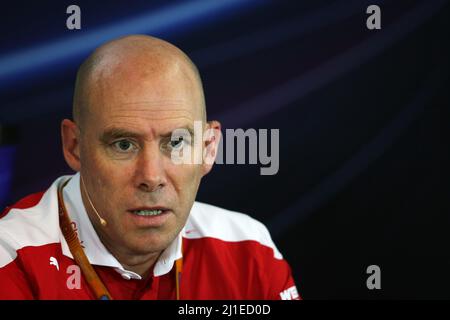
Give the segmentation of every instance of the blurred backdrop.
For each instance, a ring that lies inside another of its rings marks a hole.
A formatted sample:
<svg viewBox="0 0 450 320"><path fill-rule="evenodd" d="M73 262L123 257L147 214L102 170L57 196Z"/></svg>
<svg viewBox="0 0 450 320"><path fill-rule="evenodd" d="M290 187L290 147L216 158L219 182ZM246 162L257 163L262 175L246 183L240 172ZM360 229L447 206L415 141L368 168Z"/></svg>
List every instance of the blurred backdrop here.
<svg viewBox="0 0 450 320"><path fill-rule="evenodd" d="M204 84L209 118L221 121L224 128L280 129L280 167L277 175L261 177L259 165L217 165L204 180L197 200L250 214L266 224L280 250L291 265L301 295L306 299L389 298L450 298L450 210L449 46L449 2L444 0L420 1L261 1L237 0L72 2L63 1L5 2L0 8L0 200L2 208L28 194L46 189L58 176L72 173L62 157L59 127L61 119L71 116L71 101L77 67L92 49L106 41L125 34L142 33L157 36L172 42L186 52L199 67ZM68 30L66 9L71 3L81 7L81 30ZM381 7L381 30L368 30L366 9L372 3ZM377 264L381 269L381 290L368 290L366 267Z"/></svg>

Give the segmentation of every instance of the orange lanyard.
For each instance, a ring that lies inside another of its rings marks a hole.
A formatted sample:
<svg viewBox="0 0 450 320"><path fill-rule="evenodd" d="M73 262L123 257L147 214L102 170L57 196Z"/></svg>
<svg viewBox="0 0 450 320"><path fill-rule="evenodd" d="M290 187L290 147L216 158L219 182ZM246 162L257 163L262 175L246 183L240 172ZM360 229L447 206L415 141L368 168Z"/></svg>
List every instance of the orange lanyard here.
<svg viewBox="0 0 450 320"><path fill-rule="evenodd" d="M65 206L63 197L62 190L70 179L67 179L58 190L58 206L60 227L74 259L82 271L89 286L98 300L114 300L97 274L86 256L78 238L78 237L73 228ZM175 261L176 299L180 300L180 293L181 277L183 265L183 259L181 258Z"/></svg>

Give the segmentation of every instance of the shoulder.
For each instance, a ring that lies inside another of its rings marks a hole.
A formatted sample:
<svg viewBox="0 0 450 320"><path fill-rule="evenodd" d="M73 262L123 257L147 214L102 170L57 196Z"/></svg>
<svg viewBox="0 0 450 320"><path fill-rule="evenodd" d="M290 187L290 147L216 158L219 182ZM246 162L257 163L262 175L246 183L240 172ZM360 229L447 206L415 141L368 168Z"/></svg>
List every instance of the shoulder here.
<svg viewBox="0 0 450 320"><path fill-rule="evenodd" d="M31 208L37 205L40 201L45 192L41 190L41 192L34 193L27 196L21 199L11 206L7 206L0 214L0 220L4 217L12 210L22 209L22 210Z"/></svg>
<svg viewBox="0 0 450 320"><path fill-rule="evenodd" d="M5 209L0 216L0 267L4 266L16 258L18 251L24 248L37 247L53 243L59 242L60 238L56 188L58 183L63 177L59 178L45 191L32 194L20 200L15 204Z"/></svg>
<svg viewBox="0 0 450 320"><path fill-rule="evenodd" d="M282 256L273 242L269 232L264 224L246 214L239 212L229 210L212 205L195 201L193 206L185 229L185 237L189 239L204 238L212 238L227 242L239 242L250 241L255 242L262 246L272 249L274 257L282 260Z"/></svg>

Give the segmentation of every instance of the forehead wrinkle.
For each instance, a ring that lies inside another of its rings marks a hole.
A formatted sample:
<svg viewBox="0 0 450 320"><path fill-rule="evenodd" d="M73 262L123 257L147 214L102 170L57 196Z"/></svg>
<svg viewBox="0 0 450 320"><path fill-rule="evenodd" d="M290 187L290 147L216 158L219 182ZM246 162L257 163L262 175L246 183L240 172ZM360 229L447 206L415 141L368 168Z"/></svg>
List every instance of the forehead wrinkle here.
<svg viewBox="0 0 450 320"><path fill-rule="evenodd" d="M117 109L112 111L118 111L132 113L137 113L135 112L144 113L153 113L170 112L174 113L175 112L188 114L192 114L193 113L188 110L184 109L177 109L169 108L171 109L166 108L154 109L149 109L148 107L138 108L128 108L123 106L119 106L114 108Z"/></svg>
<svg viewBox="0 0 450 320"><path fill-rule="evenodd" d="M199 111L202 115L201 109L197 110L202 107L198 105L190 106L185 100L159 100L155 101L148 101L130 102L120 103L114 107L120 111L126 110L128 112L138 112L151 113L170 112L174 112L185 113L191 115L193 115ZM172 106L175 107L187 107L185 108L171 108ZM130 106L134 108L129 109ZM157 109L150 109L153 107ZM157 107L162 107L158 109Z"/></svg>
<svg viewBox="0 0 450 320"><path fill-rule="evenodd" d="M154 106L153 105L157 106L162 105L167 106L165 105L172 106L180 106L187 105L186 101L181 99L167 99L163 100L157 100L145 101L147 100L142 101L128 102L123 102L119 104L124 106L133 105L139 105L143 104L148 105Z"/></svg>
<svg viewBox="0 0 450 320"><path fill-rule="evenodd" d="M179 115L181 116L169 116L153 117L143 116L139 116L140 119L157 120L166 120L181 119L185 119L189 121L195 121L189 116L185 116ZM128 119L135 119L136 117L137 116L129 115L119 115L115 116L111 116L111 118L116 119L118 118L123 119L123 118ZM134 121L130 124L135 125L136 125L136 122Z"/></svg>
<svg viewBox="0 0 450 320"><path fill-rule="evenodd" d="M137 118L158 119L164 119L185 118L193 121L196 117L193 111L182 108L169 108L151 109L148 107L129 108L123 104L112 108L113 109L109 112L110 118ZM201 119L201 115L198 115L200 121Z"/></svg>
<svg viewBox="0 0 450 320"><path fill-rule="evenodd" d="M163 109L159 110L137 109L134 110L124 109L127 112L119 112L123 110L120 109L115 112L111 112L109 117L114 118L121 117L134 118L138 117L140 118L147 117L145 118L161 117L165 118L165 114L166 115L173 118L176 117L194 118L192 113L186 110L182 109L169 109L171 110Z"/></svg>

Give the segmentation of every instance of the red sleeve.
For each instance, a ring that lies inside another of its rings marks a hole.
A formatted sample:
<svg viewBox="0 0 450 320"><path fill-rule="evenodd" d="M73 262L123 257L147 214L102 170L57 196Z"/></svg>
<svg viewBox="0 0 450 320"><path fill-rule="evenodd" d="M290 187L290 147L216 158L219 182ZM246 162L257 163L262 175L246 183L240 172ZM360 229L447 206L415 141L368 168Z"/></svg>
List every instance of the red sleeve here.
<svg viewBox="0 0 450 320"><path fill-rule="evenodd" d="M265 284L265 292L264 296L269 300L301 300L301 299L293 278L290 265L283 259L281 254L274 243L267 228L262 224L262 238L266 239L265 249L261 250L262 256L259 258L262 263L260 267L263 273L263 277Z"/></svg>
<svg viewBox="0 0 450 320"><path fill-rule="evenodd" d="M13 241L4 230L0 230L1 234L0 241L0 300L14 300L33 299L32 290L23 268L21 261L14 247L9 244Z"/></svg>
<svg viewBox="0 0 450 320"><path fill-rule="evenodd" d="M272 257L272 261L268 263L269 269L267 272L268 282L269 286L267 299L274 300L301 300L301 296L299 294L292 275L290 266L284 259L280 260Z"/></svg>
<svg viewBox="0 0 450 320"><path fill-rule="evenodd" d="M28 281L22 269L18 266L17 259L6 265L0 268L0 300L27 300L34 299L32 291Z"/></svg>

